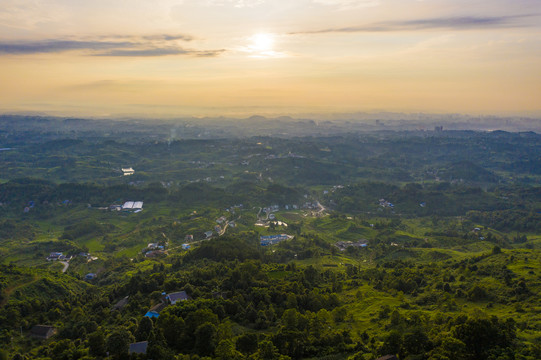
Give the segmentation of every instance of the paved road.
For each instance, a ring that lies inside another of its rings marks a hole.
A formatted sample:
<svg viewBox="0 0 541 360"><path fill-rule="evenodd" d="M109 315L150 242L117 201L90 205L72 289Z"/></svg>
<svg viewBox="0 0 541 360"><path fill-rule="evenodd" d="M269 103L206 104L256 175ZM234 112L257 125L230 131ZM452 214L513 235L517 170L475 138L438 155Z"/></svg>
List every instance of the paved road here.
<svg viewBox="0 0 541 360"><path fill-rule="evenodd" d="M61 262L64 266L62 270L62 273L65 273L67 270L69 266L69 262L65 261L60 261L60 264Z"/></svg>

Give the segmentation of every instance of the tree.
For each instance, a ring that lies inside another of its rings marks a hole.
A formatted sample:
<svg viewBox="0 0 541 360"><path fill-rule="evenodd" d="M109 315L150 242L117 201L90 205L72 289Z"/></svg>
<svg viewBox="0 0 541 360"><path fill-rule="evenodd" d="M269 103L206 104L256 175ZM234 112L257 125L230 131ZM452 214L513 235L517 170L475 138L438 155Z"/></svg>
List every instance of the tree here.
<svg viewBox="0 0 541 360"><path fill-rule="evenodd" d="M153 328L153 324L152 320L148 317L144 316L140 321L137 329L135 333L136 342L137 341L143 341L148 340L148 338Z"/></svg>
<svg viewBox="0 0 541 360"><path fill-rule="evenodd" d="M199 354L205 356L209 356L213 354L216 346L216 338L217 330L215 325L209 322L206 322L198 327L195 332L195 351Z"/></svg>
<svg viewBox="0 0 541 360"><path fill-rule="evenodd" d="M74 358L74 354L76 350L74 343L70 340L66 339L64 339L54 342L49 345L50 349L49 355L54 359L65 360L69 359Z"/></svg>
<svg viewBox="0 0 541 360"><path fill-rule="evenodd" d="M184 320L180 317L171 314L166 311L159 315L161 316L158 319L157 326L161 329L163 333L167 343L170 347L174 347L178 348L178 345L183 344L180 340L185 326Z"/></svg>
<svg viewBox="0 0 541 360"><path fill-rule="evenodd" d="M445 335L441 341L440 345L432 350L429 360L466 360L466 345L461 341L449 335Z"/></svg>
<svg viewBox="0 0 541 360"><path fill-rule="evenodd" d="M247 355L253 354L258 348L258 339L256 334L254 333L247 333L242 335L237 339L236 346L237 350L238 350L244 354Z"/></svg>
<svg viewBox="0 0 541 360"><path fill-rule="evenodd" d="M218 359L223 360L240 360L245 358L242 353L236 350L234 345L231 340L221 340L217 347L216 346L215 355Z"/></svg>
<svg viewBox="0 0 541 360"><path fill-rule="evenodd" d="M510 346L515 336L515 326L513 321L500 322L497 317L494 316L489 319L485 318L480 318L468 319L463 323L456 326L453 331L453 335L466 345L466 349L471 359L487 358L488 351L496 347L504 348Z"/></svg>
<svg viewBox="0 0 541 360"><path fill-rule="evenodd" d="M401 332L397 330L392 330L387 336L381 349L380 348L380 353L383 355L391 354L395 355L402 352L402 343L403 341Z"/></svg>
<svg viewBox="0 0 541 360"><path fill-rule="evenodd" d="M476 301L483 300L487 298L488 294L486 290L482 287L478 285L475 285L473 289L468 292L468 296L470 300Z"/></svg>
<svg viewBox="0 0 541 360"><path fill-rule="evenodd" d="M104 335L102 331L97 331L89 335L88 340L89 349L89 353L94 356L104 356L106 352L105 336Z"/></svg>
<svg viewBox="0 0 541 360"><path fill-rule="evenodd" d="M260 343L258 347L258 351L251 357L254 360L276 360L280 359L280 355L277 348L276 348L272 342L268 340L265 340Z"/></svg>
<svg viewBox="0 0 541 360"><path fill-rule="evenodd" d="M296 309L289 309L285 311L284 312L281 319L282 326L284 326L284 328L289 330L293 330L297 329L298 321L298 314Z"/></svg>
<svg viewBox="0 0 541 360"><path fill-rule="evenodd" d="M404 334L403 341L403 348L407 355L417 355L425 353L430 347L430 342L428 337L422 328L417 326L411 330Z"/></svg>
<svg viewBox="0 0 541 360"><path fill-rule="evenodd" d="M110 355L117 359L123 359L127 357L128 353L129 344L134 341L133 337L126 329L122 328L114 331L107 337L106 344L106 348Z"/></svg>
<svg viewBox="0 0 541 360"><path fill-rule="evenodd" d="M159 329L154 329L148 337L148 346L146 356L147 359L170 359L174 358L174 351L167 347L167 344L164 337L162 333Z"/></svg>

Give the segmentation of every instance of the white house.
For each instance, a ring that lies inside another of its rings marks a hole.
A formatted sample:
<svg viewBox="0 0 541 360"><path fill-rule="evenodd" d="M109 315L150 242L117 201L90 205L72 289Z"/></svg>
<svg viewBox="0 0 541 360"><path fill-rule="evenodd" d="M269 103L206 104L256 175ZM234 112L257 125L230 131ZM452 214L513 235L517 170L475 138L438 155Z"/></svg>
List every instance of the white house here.
<svg viewBox="0 0 541 360"><path fill-rule="evenodd" d="M123 173L124 177L125 176L133 175L135 171L133 171L135 170L131 167L127 168L123 168L121 169Z"/></svg>

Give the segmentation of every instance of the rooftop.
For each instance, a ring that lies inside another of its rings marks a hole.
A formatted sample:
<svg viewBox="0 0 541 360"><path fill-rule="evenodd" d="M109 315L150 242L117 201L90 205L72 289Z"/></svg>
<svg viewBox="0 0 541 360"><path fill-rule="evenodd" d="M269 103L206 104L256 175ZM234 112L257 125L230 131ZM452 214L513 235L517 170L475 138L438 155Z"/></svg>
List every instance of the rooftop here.
<svg viewBox="0 0 541 360"><path fill-rule="evenodd" d="M186 292L184 291L181 291L173 293L167 295L170 301L187 300L188 298L188 296Z"/></svg>
<svg viewBox="0 0 541 360"><path fill-rule="evenodd" d="M132 353L146 354L147 349L148 345L148 341L140 341L142 342L133 343L129 345L129 351L130 355Z"/></svg>

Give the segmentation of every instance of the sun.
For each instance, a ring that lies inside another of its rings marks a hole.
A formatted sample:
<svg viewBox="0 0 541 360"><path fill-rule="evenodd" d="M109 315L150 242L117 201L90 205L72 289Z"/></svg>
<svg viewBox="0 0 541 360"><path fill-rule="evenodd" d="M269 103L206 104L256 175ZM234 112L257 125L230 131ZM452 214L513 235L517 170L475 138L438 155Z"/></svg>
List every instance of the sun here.
<svg viewBox="0 0 541 360"><path fill-rule="evenodd" d="M243 39L245 45L239 49L249 57L261 59L271 59L287 57L287 54L276 49L282 45L282 39L278 34L267 32L259 32Z"/></svg>
<svg viewBox="0 0 541 360"><path fill-rule="evenodd" d="M257 33L249 38L250 42L250 49L255 53L261 53L272 52L274 48L275 40L275 35L268 33Z"/></svg>

